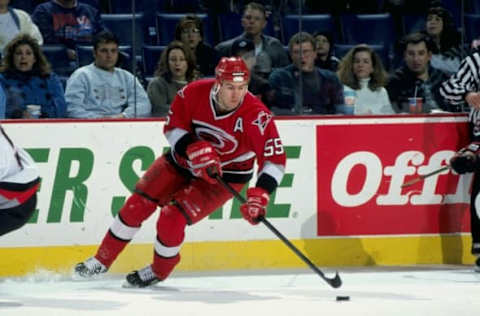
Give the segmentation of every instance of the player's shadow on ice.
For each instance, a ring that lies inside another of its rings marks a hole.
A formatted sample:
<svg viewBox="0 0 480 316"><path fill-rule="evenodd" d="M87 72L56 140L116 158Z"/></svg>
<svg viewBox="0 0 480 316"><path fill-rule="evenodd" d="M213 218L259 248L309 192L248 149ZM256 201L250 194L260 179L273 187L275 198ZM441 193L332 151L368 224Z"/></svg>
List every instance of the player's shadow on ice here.
<svg viewBox="0 0 480 316"><path fill-rule="evenodd" d="M148 295L154 294L153 298L164 301L199 302L222 304L250 301L257 301L277 299L281 299L281 296L265 295L259 295L246 292L248 291L216 290L201 288L191 288L156 285L148 288L138 289L126 289L124 288L118 289L118 292L126 293L124 292Z"/></svg>
<svg viewBox="0 0 480 316"><path fill-rule="evenodd" d="M3 309L11 308L22 307L23 305L22 303L16 302L4 302L0 301L0 312Z"/></svg>
<svg viewBox="0 0 480 316"><path fill-rule="evenodd" d="M67 299L59 297L54 298L38 297L30 297L26 296L22 298L22 302L0 302L0 315L3 315L2 310L7 309L15 310L17 308L45 308L46 310L53 309L77 311L84 311L85 313L88 311L107 311L120 309L127 304L106 300L101 300L103 299L96 300L76 298L78 299Z"/></svg>

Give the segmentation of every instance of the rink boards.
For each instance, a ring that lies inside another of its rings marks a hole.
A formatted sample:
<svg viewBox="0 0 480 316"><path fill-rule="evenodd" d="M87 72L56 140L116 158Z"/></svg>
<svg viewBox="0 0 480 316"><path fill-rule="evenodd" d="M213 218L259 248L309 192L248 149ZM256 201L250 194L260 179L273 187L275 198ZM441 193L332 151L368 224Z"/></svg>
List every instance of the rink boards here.
<svg viewBox="0 0 480 316"><path fill-rule="evenodd" d="M450 263L471 263L468 207L471 176L459 176L447 171L408 188L400 188L401 184L419 175L429 173L442 165L464 144L467 133L466 117L459 115L440 115L436 116L346 117L300 117L276 120L287 155L286 173L269 206L268 219L318 266L345 266ZM78 261L92 255L137 180L157 156L169 147L162 132L164 122L155 120L127 121L50 121L12 122L1 123L14 141L29 151L37 162L42 178L37 211L31 221L21 229L0 238L0 257L9 259L0 261L0 275L21 275L40 269L67 271ZM184 270L246 269L304 267L303 263L263 225L251 226L241 218L236 201L232 200L205 220L187 229L185 243L181 251L182 261L178 268ZM148 220L112 268L112 272L123 272L144 266L152 257L152 243L155 233L156 213Z"/></svg>

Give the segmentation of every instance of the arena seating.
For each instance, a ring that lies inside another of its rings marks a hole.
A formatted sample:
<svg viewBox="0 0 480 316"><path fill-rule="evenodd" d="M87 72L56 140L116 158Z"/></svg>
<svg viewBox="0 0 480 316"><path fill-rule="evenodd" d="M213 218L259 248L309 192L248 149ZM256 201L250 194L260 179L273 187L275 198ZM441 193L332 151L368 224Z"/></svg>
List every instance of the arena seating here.
<svg viewBox="0 0 480 316"><path fill-rule="evenodd" d="M157 64L162 52L165 48L167 46L160 46L144 45L143 48L143 62L144 74L147 78L153 76L154 73L157 67Z"/></svg>
<svg viewBox="0 0 480 316"><path fill-rule="evenodd" d="M102 14L101 16L107 28L118 36L121 45L129 45L133 47L132 39L133 31L133 27L132 23L133 15L131 14ZM144 13L137 13L134 18L135 20L135 40L136 54L140 56L144 40L146 29L143 22Z"/></svg>
<svg viewBox="0 0 480 316"><path fill-rule="evenodd" d="M340 39L335 34L339 34L335 26L334 18L329 14L314 14L310 15L285 15L283 18L283 25L284 43L288 44L289 39L296 33L299 32L300 21L301 23L302 30L308 32L312 34L317 31L326 31L330 33L334 36L334 41L336 42Z"/></svg>

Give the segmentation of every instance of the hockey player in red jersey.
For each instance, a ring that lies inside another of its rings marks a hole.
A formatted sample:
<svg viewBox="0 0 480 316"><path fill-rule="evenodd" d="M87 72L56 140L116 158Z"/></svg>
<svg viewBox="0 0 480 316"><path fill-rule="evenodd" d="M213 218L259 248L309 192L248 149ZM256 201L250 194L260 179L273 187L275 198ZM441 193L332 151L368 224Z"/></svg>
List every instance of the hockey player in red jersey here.
<svg viewBox="0 0 480 316"><path fill-rule="evenodd" d="M75 267L75 274L87 278L106 272L113 262L139 229L142 223L160 206L161 210L156 226L157 233L154 243L153 263L126 276L127 286L144 287L166 279L180 260L180 249L184 239L185 225L193 225L206 217L232 197L231 193L213 177L212 173L219 175L238 192L252 178L255 160L259 166L255 187L247 189L247 202L240 207L243 217L252 224L257 224L257 217L265 215L270 193L274 191L283 177L286 159L281 140L271 114L264 104L247 90L250 74L245 62L239 58L222 58L217 66L215 79L206 79L193 82L180 90L171 106L163 132L171 146L171 151L156 159L136 185L134 193L129 198L110 227L95 255Z"/></svg>
<svg viewBox="0 0 480 316"><path fill-rule="evenodd" d="M17 147L7 135L0 125L0 236L15 230L23 226L31 217L35 209L37 200L36 193L38 189L40 181L38 170L29 154L21 148Z"/></svg>

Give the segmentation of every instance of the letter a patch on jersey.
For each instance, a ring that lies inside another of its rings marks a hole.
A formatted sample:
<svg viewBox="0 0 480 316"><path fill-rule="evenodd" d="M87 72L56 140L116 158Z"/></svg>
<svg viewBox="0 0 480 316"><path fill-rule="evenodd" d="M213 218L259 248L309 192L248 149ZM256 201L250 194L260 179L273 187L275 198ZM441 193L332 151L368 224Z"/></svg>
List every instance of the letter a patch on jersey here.
<svg viewBox="0 0 480 316"><path fill-rule="evenodd" d="M253 125L257 125L259 129L261 134L263 135L265 130L269 123L272 118L272 115L267 113L263 111L262 111L260 112L259 112L258 116L252 123Z"/></svg>
<svg viewBox="0 0 480 316"><path fill-rule="evenodd" d="M243 134L243 120L240 116L236 121L234 129L234 132L242 132Z"/></svg>

